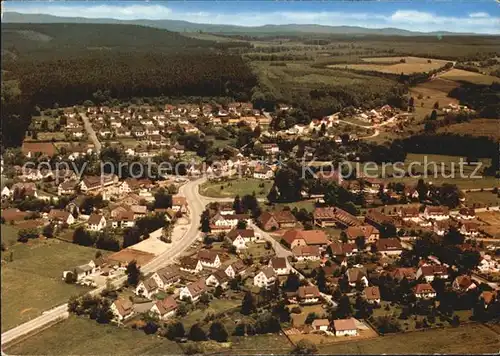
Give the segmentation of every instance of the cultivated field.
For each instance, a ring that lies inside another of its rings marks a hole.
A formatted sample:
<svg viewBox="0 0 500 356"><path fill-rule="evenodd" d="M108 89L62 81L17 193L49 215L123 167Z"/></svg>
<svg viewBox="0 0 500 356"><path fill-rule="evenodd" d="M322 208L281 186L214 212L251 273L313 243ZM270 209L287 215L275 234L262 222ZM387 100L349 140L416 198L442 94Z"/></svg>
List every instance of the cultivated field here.
<svg viewBox="0 0 500 356"><path fill-rule="evenodd" d="M500 212L496 211L486 211L484 212L480 212L476 214L477 218L482 221L490 225L500 227Z"/></svg>
<svg viewBox="0 0 500 356"><path fill-rule="evenodd" d="M17 244L13 246L6 252L1 254L3 260L9 259L12 252L12 262L3 262L1 271L2 283L1 295L2 299L2 331L7 330L40 314L44 311L67 301L70 296L86 292L88 289L83 287L64 283L61 279L63 270L73 268L90 260L95 257L96 249L89 248L56 240L48 240L44 241L32 241L26 244Z"/></svg>
<svg viewBox="0 0 500 356"><path fill-rule="evenodd" d="M448 97L448 93L455 88L459 86L457 82L440 78L436 78L436 79L423 83L411 88L410 91L415 100L415 107L417 116L422 116L431 112L435 103L438 102L441 107L447 106L449 104L459 104L458 100ZM419 115L421 110L423 115Z"/></svg>
<svg viewBox="0 0 500 356"><path fill-rule="evenodd" d="M453 328L449 328L419 331L401 334L389 335L368 340L361 340L354 342L337 343L333 345L319 346L319 353L324 354L416 354L430 354L434 353L445 354L466 354L497 353L500 348L500 339L498 334L484 326L479 324L471 324Z"/></svg>
<svg viewBox="0 0 500 356"><path fill-rule="evenodd" d="M7 247L16 243L17 241L18 233L18 229L15 227L11 225L6 224L2 224L1 227L1 242Z"/></svg>
<svg viewBox="0 0 500 356"><path fill-rule="evenodd" d="M452 133L475 136L478 137L483 136L490 137L496 140L500 140L500 121L493 119L477 119L467 122L459 123L439 128L437 131L439 133Z"/></svg>
<svg viewBox="0 0 500 356"><path fill-rule="evenodd" d="M495 194L490 191L486 191L482 192L470 192L466 193L466 204L469 206L479 207L496 206L500 205L500 199L497 194Z"/></svg>
<svg viewBox="0 0 500 356"><path fill-rule="evenodd" d="M440 75L441 78L457 81L462 81L471 83L476 84L490 85L494 82L500 82L500 78L479 73L467 71L459 69L453 69L449 71Z"/></svg>
<svg viewBox="0 0 500 356"><path fill-rule="evenodd" d="M235 179L227 181L217 182L207 182L200 186L200 194L211 197L234 197L237 195L243 196L255 192L256 196L260 198L266 197L269 192L272 185L272 181L268 181L251 178L243 178L239 179Z"/></svg>
<svg viewBox="0 0 500 356"><path fill-rule="evenodd" d="M339 64L329 65L330 68L341 68L368 71L376 71L384 73L399 74L403 73L408 74L424 72L428 72L442 67L449 61L417 57L378 57L376 58L363 58L362 60L371 63L363 64ZM406 61L403 63L400 61L402 60Z"/></svg>

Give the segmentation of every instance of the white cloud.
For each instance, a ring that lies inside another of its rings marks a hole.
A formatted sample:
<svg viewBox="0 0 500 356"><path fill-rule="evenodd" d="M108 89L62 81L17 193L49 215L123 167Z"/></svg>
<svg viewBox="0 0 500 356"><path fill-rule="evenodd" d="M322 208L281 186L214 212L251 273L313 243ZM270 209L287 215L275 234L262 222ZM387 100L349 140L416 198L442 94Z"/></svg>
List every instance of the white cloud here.
<svg viewBox="0 0 500 356"><path fill-rule="evenodd" d="M469 17L474 18L486 18L490 16L488 13L484 12L474 12L476 13L471 13L470 12Z"/></svg>
<svg viewBox="0 0 500 356"><path fill-rule="evenodd" d="M460 17L456 16L443 16L432 13L412 10L398 10L390 14L358 12L320 11L316 12L308 11L289 11L257 12L247 11L227 13L215 10L191 11L174 10L165 6L153 3L122 5L67 5L63 3L51 4L37 2L25 3L21 6L15 3L4 2L4 11L15 11L32 14L40 13L68 17L111 18L126 20L137 19L150 19L154 20L163 19L183 20L198 23L239 25L240 26L259 26L269 24L311 24L337 26L359 26L373 28L395 27L409 30L426 32L437 31L470 32L491 33L496 34L500 33L500 17L491 17L488 13L480 12L466 14Z"/></svg>

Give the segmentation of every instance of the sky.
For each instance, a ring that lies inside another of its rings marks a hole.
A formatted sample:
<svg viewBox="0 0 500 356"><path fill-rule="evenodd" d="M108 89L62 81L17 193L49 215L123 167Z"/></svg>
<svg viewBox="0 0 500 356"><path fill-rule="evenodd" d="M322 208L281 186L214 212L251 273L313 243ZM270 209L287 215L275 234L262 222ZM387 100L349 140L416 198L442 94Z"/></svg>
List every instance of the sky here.
<svg viewBox="0 0 500 356"><path fill-rule="evenodd" d="M269 24L312 24L336 26L346 25L373 28L395 27L408 30L428 32L437 31L470 32L492 34L500 34L500 0L494 0L377 0L370 1L360 0L344 1L340 0L314 1L275 1L271 0L253 1L230 0L182 1L44 1L29 0L31 1L7 1L3 3L3 11L13 11L32 14L37 13L68 17L111 18L126 20L137 19L150 19L154 20L167 19L182 20L199 23L240 25L241 26L257 26Z"/></svg>

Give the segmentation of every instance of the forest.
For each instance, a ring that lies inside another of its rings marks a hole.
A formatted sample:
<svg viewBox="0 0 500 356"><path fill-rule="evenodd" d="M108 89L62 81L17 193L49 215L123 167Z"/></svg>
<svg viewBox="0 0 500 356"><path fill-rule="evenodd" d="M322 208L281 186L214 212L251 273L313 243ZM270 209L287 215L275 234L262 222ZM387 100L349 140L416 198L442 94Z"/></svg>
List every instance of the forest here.
<svg viewBox="0 0 500 356"><path fill-rule="evenodd" d="M238 100L249 100L250 91L257 83L256 78L244 60L239 56L227 54L219 44L209 41L187 38L177 33L139 26L118 25L50 24L3 24L2 29L3 38L2 59L3 78L2 89L10 82L12 89L2 95L4 132L9 132L3 138L3 147L20 145L35 108L41 109L79 104L95 97L94 92L108 92L110 97L124 100L136 97L171 96L233 97Z"/></svg>

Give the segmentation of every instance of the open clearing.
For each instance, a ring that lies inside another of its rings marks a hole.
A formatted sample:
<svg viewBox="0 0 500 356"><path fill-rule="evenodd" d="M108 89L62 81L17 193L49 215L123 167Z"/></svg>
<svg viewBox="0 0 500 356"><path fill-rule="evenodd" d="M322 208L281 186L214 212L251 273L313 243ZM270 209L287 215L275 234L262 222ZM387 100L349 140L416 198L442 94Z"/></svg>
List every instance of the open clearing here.
<svg viewBox="0 0 500 356"><path fill-rule="evenodd" d="M182 354L182 351L176 343L153 335L147 335L143 332L138 330L119 328L112 325L101 325L92 320L71 316L70 318L22 342L4 350L7 354L26 355L124 355L164 354Z"/></svg>
<svg viewBox="0 0 500 356"><path fill-rule="evenodd" d="M490 191L486 191L482 192L470 192L466 193L466 202L468 206L478 207L491 206L496 206L500 205L500 199L497 195Z"/></svg>
<svg viewBox="0 0 500 356"><path fill-rule="evenodd" d="M418 85L409 89L415 100L415 109L417 117L423 118L424 116L432 111L435 103L438 102L441 108L452 104L456 105L459 104L458 100L448 97L448 93L455 88L459 86L457 82L440 78L435 79Z"/></svg>
<svg viewBox="0 0 500 356"><path fill-rule="evenodd" d="M449 61L416 57L379 57L375 58L363 58L364 61L373 63L361 64L336 64L327 66L330 68L339 68L369 71L376 71L384 73L399 74L403 73L407 74L424 72L428 72L442 67ZM404 59L405 63L399 62Z"/></svg>
<svg viewBox="0 0 500 356"><path fill-rule="evenodd" d="M430 354L434 353L447 354L468 354L497 353L500 348L500 339L496 333L482 325L478 324L469 324L455 328L449 328L419 331L394 335L389 335L368 340L361 340L353 342L338 343L331 345L323 346L319 346L319 353L324 354L412 354L416 353L423 354Z"/></svg>
<svg viewBox="0 0 500 356"><path fill-rule="evenodd" d="M478 137L483 136L490 137L496 140L500 140L500 121L493 119L475 119L468 122L459 123L439 128L437 131L439 133L452 133L465 135L469 135Z"/></svg>
<svg viewBox="0 0 500 356"><path fill-rule="evenodd" d="M109 260L121 263L122 264L127 264L133 260L135 260L140 267L146 264L156 256L151 253L141 251L130 248L127 248L108 256Z"/></svg>
<svg viewBox="0 0 500 356"><path fill-rule="evenodd" d="M251 178L243 178L226 181L218 182L207 182L200 186L200 194L209 197L234 197L237 195L243 196L255 192L256 196L260 198L266 197L269 192L273 182L268 180L262 180Z"/></svg>
<svg viewBox="0 0 500 356"><path fill-rule="evenodd" d="M56 240L48 240L44 241L31 241L26 244L17 244L13 246L6 252L1 254L4 260L12 253L13 262L3 262L1 274L2 280L2 288L1 292L2 302L1 310L2 332L39 315L44 311L63 303L72 295L84 293L89 289L80 286L67 284L61 280L63 270L74 267L87 262L95 257L96 249L81 246Z"/></svg>
<svg viewBox="0 0 500 356"><path fill-rule="evenodd" d="M440 75L441 78L457 81L463 81L475 84L491 85L494 82L500 82L500 78L479 73L467 71L459 69L453 69L449 71Z"/></svg>
<svg viewBox="0 0 500 356"><path fill-rule="evenodd" d="M5 244L6 248L17 242L18 233L18 229L11 225L5 224L1 224L1 242Z"/></svg>

